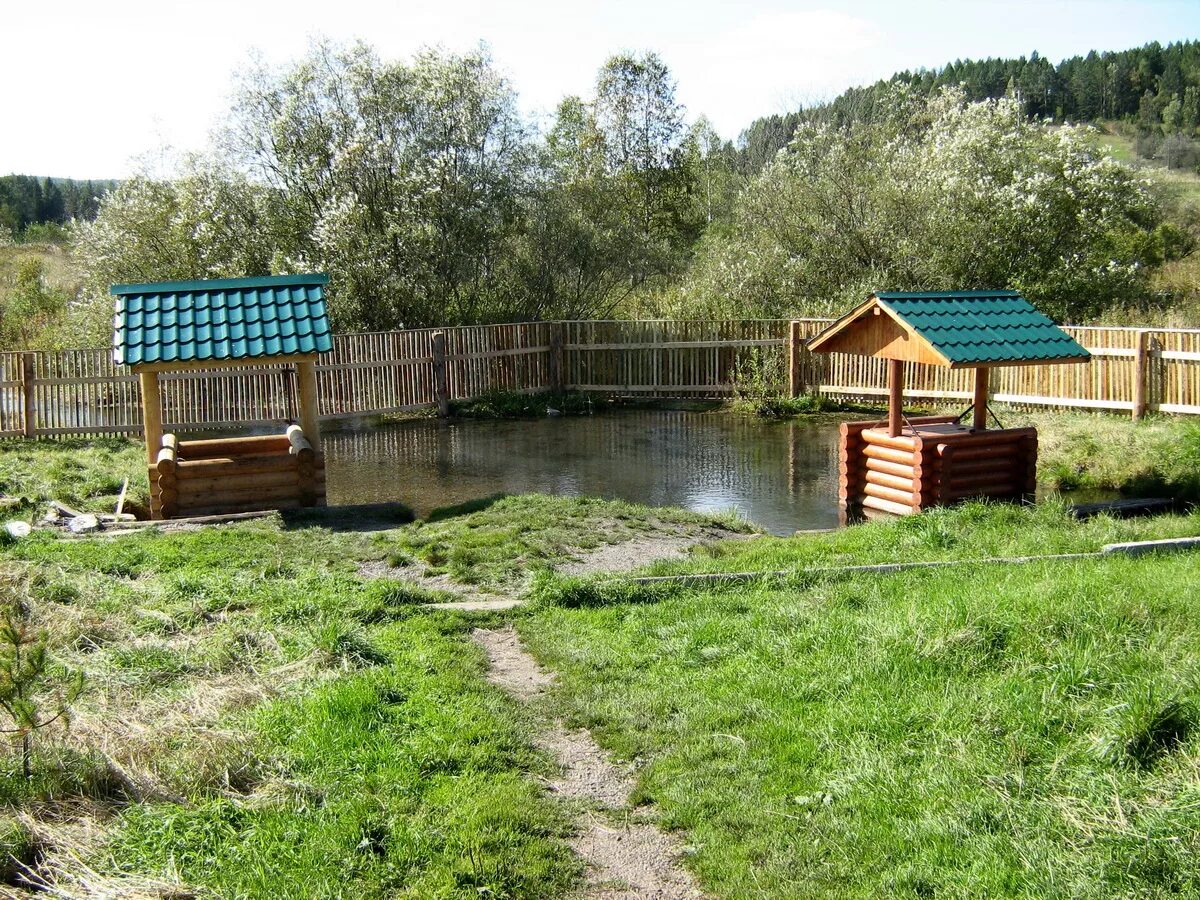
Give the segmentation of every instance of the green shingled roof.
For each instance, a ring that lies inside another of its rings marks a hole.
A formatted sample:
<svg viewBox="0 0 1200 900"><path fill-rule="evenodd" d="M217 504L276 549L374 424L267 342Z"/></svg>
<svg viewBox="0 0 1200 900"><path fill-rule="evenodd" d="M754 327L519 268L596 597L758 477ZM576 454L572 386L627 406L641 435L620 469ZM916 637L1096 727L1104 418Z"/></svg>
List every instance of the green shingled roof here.
<svg viewBox="0 0 1200 900"><path fill-rule="evenodd" d="M266 277L120 285L110 288L116 299L114 361L128 365L185 362L223 361L326 352L333 348L324 295L325 275L293 275Z"/></svg>
<svg viewBox="0 0 1200 900"><path fill-rule="evenodd" d="M876 303L908 326L952 367L1007 365L1045 361L1086 361L1091 354L1014 290L988 291L904 292L881 291L811 340L809 344L820 351L836 333L852 330L855 322L869 315Z"/></svg>
<svg viewBox="0 0 1200 900"><path fill-rule="evenodd" d="M1089 359L1089 352L1015 291L964 291L960 292L879 292L875 294L879 301L894 312L954 365L986 365L1056 359Z"/></svg>

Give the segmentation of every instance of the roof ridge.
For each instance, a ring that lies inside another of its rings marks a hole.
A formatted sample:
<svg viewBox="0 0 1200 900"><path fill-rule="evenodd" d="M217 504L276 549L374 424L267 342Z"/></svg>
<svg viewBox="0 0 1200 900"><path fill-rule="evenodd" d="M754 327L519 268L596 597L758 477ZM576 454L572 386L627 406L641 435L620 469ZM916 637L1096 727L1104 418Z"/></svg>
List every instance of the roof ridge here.
<svg viewBox="0 0 1200 900"><path fill-rule="evenodd" d="M219 293L231 289L243 289L265 287L306 286L322 286L328 283L328 276L322 273L240 277L234 278L152 282L146 283L115 284L110 287L110 293L116 295L135 294L139 295L193 293Z"/></svg>

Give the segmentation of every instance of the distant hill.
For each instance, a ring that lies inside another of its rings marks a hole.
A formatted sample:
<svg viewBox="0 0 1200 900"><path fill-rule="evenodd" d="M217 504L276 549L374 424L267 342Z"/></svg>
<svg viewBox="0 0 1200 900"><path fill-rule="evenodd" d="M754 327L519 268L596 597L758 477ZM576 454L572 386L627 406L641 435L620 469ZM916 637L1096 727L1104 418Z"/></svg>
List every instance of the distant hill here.
<svg viewBox="0 0 1200 900"><path fill-rule="evenodd" d="M1196 139L1200 122L1200 41L1189 40L1162 45L1156 41L1131 50L1096 52L1063 60L1056 66L1036 53L1012 59L957 60L939 68L900 72L869 87L849 89L830 103L756 120L739 137L740 168L747 173L757 172L788 144L800 122L816 119L844 122L853 121L885 87L902 82L927 93L948 85L963 85L971 101L1010 95L1019 98L1029 115L1059 121L1124 123L1134 132L1136 153L1144 159L1159 159L1170 168L1195 168L1200 159Z"/></svg>
<svg viewBox="0 0 1200 900"><path fill-rule="evenodd" d="M90 180L82 181L73 179L14 174L0 177L0 226L20 237L30 225L61 225L73 219L91 220L95 217L101 197L120 183L115 180Z"/></svg>

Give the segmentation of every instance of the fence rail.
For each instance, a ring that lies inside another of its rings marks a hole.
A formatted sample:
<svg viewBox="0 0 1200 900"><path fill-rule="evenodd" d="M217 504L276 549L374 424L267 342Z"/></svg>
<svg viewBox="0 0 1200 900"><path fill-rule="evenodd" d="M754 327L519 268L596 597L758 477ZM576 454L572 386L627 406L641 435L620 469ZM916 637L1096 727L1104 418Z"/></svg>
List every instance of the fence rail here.
<svg viewBox="0 0 1200 900"><path fill-rule="evenodd" d="M494 390L536 392L566 388L619 397L719 398L732 394L735 370L755 355L764 371L776 373L781 391L822 393L843 400L874 401L886 395L886 363L861 357L807 353L803 342L828 324L828 319L709 321L576 321L452 327L335 336L333 350L317 364L321 418L330 419L438 408ZM1065 329L1094 354L1088 365L998 367L991 372L995 400L1015 405L1117 411L1139 416L1148 411L1200 415L1200 329L1109 328L1084 326ZM136 374L113 363L110 350L0 352L0 437L141 434L140 388ZM161 374L164 425L180 431L273 425L299 415L294 368L280 365ZM972 396L971 373L911 363L906 374L906 393L917 399L968 401Z"/></svg>

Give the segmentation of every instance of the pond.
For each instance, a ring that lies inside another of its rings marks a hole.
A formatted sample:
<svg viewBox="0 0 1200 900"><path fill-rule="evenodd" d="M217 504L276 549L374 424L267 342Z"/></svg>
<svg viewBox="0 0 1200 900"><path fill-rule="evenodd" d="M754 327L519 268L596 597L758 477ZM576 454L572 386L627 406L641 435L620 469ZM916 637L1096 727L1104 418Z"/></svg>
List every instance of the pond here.
<svg viewBox="0 0 1200 900"><path fill-rule="evenodd" d="M536 492L572 496L594 496L708 512L733 511L774 534L790 534L797 530L837 526L838 429L836 423L770 422L718 412L653 410L608 412L589 416L519 420L415 421L382 426L347 427L324 434L329 504L401 501L421 516L435 509L495 494Z"/></svg>

